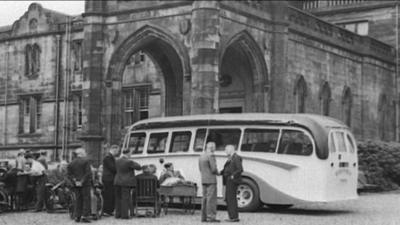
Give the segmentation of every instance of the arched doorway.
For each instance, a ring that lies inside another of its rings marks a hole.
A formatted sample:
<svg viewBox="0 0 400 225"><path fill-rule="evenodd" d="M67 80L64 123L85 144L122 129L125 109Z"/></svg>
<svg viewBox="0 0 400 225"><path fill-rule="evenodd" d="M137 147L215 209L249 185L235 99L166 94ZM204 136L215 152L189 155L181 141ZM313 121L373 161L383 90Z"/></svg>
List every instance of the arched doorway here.
<svg viewBox="0 0 400 225"><path fill-rule="evenodd" d="M228 41L220 55L220 72L219 81L220 85L219 90L219 113L261 112L266 111L266 106L268 106L268 100L265 88L268 84L268 75L267 68L263 54L256 42L247 31L242 31L234 36Z"/></svg>
<svg viewBox="0 0 400 225"><path fill-rule="evenodd" d="M187 86L191 83L185 82L184 77L190 74L188 55L185 48L170 35L158 28L149 26L145 26L134 33L122 42L114 52L111 58L106 80L111 83L108 95L109 95L107 107L110 107L110 120L107 137L110 143L119 143L121 136L121 131L132 123L149 117L182 115L185 109L185 97L191 94L182 92L190 90Z"/></svg>
<svg viewBox="0 0 400 225"><path fill-rule="evenodd" d="M307 84L303 76L301 74L298 78L294 88L295 102L296 113L305 113L306 111L306 106L307 88Z"/></svg>
<svg viewBox="0 0 400 225"><path fill-rule="evenodd" d="M123 73L122 86L122 112L123 110L122 119L122 126L129 126L137 121L149 118L161 116L165 116L165 83L163 74L156 61L144 51L140 51L133 54L127 62Z"/></svg>

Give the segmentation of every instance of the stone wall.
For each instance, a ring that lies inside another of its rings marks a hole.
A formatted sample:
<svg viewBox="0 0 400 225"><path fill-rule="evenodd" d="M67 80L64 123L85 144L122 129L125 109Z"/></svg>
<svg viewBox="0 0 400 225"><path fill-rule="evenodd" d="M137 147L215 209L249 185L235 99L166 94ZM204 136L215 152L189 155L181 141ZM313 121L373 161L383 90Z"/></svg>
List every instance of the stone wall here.
<svg viewBox="0 0 400 225"><path fill-rule="evenodd" d="M58 144L60 146L62 137L64 100L63 96L66 68L66 53L67 45L65 35L65 25L66 15L56 13L43 8L38 4L33 3L24 15L11 26L4 30L0 36L0 112L1 116L0 123L1 130L0 147L1 150L7 150L23 148L37 150L41 149L46 150L55 148L55 136L58 130L59 141ZM30 96L40 96L40 127L33 133L27 132L21 133L19 128L21 99ZM40 68L38 73L34 75L26 75L26 45L38 45L41 53L39 58ZM71 38L73 40L82 38L81 31L82 27L79 21L74 21L74 25ZM56 128L56 107L57 73L59 73L60 79L58 90L60 94L59 99L59 109L60 113L58 121L58 128ZM71 80L73 81L72 88L81 87L81 79L76 71L72 71ZM71 132L68 140L75 148L80 145L77 138L76 132ZM61 51L62 55L58 58L58 43L61 43ZM70 120L72 120L72 109L67 114Z"/></svg>
<svg viewBox="0 0 400 225"><path fill-rule="evenodd" d="M295 105L294 89L299 76L303 76L307 84L306 112L309 113L321 114L320 94L323 82L328 82L332 92L329 115L338 119L344 121L343 108L343 104L342 100L345 87L349 87L353 97L352 103L351 124L352 129L358 139L376 139L379 137L378 130L378 104L380 95L384 93L393 98L395 95L393 82L394 76L394 70L393 65L389 65L379 61L353 53L311 40L295 34L291 34L288 48L292 50L288 53L288 71L287 84L281 94L287 93L284 100L286 107L284 112L296 112ZM395 131L388 126L390 139L393 140Z"/></svg>
<svg viewBox="0 0 400 225"><path fill-rule="evenodd" d="M373 37L385 43L395 46L396 36L396 1L366 1L364 2L347 5L326 7L310 9L311 12L320 18L329 22L337 24L343 23L347 23L355 21L368 21L369 27L369 36Z"/></svg>

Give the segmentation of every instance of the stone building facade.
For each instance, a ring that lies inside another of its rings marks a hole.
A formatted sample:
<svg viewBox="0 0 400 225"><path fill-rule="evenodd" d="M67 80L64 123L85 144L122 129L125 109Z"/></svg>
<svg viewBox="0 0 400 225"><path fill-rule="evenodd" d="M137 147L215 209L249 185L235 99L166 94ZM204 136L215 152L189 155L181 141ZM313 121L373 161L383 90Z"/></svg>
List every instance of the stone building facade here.
<svg viewBox="0 0 400 225"><path fill-rule="evenodd" d="M86 0L83 16L68 16L42 8L39 4L32 4L24 15L11 26L0 29L0 157L6 157L10 150L22 148L47 149L53 158L67 157L70 150L82 145L87 148L92 159L98 163L106 144L120 143L127 125L147 117L232 112L257 112L314 113L332 116L344 121L352 128L358 139L373 139L396 140L396 110L397 104L395 48L388 44L368 36L361 36L334 25L298 8L298 2L282 1L130 1L118 0L102 1Z"/></svg>

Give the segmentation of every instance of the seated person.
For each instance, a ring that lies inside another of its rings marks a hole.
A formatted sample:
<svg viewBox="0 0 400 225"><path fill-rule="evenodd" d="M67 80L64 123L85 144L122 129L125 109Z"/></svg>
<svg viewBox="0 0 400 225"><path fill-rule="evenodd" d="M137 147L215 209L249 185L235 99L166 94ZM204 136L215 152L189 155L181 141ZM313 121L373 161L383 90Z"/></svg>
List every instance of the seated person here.
<svg viewBox="0 0 400 225"><path fill-rule="evenodd" d="M162 173L161 173L159 181L161 184L162 185L170 186L180 182L184 181L184 177L181 175L180 171L174 170L173 164L171 163L167 163L164 165L165 169Z"/></svg>
<svg viewBox="0 0 400 225"><path fill-rule="evenodd" d="M50 170L48 170L47 177L47 183L52 184L51 189L54 191L58 198L58 204L67 204L66 196L67 190L67 186L71 187L72 185L73 184L69 182L67 178L67 167L68 163L65 161L61 161L57 166L57 168Z"/></svg>
<svg viewBox="0 0 400 225"><path fill-rule="evenodd" d="M142 171L144 172L136 176L137 179L146 178L151 178L157 181L157 188L161 187L160 186L160 183L156 175L155 176L156 170L156 166L152 164L148 165L146 165L142 166Z"/></svg>
<svg viewBox="0 0 400 225"><path fill-rule="evenodd" d="M65 182L66 175L67 173L67 169L66 171L67 165L68 165L66 161L61 161L59 165L58 164L56 169L48 170L47 178L49 183L53 185L56 185L62 182Z"/></svg>
<svg viewBox="0 0 400 225"><path fill-rule="evenodd" d="M8 194L12 195L16 193L15 192L17 184L17 177L18 169L13 167L9 165L8 168L3 170L2 173L3 173L2 177L0 181L4 183L4 189L7 193Z"/></svg>
<svg viewBox="0 0 400 225"><path fill-rule="evenodd" d="M160 184L160 183L156 175L155 176L157 168L156 167L154 164L149 164L151 165L146 165L142 166L142 173L137 175L136 176L137 185L141 183L140 180L147 179L145 180L150 179L156 181L156 196L157 202L160 198L159 192ZM137 204L143 206L152 206L153 202L144 200L146 201L140 201L135 204ZM161 202L158 202L157 211L156 213L159 214L161 209ZM145 213L148 215L151 215L146 213L150 213L150 211ZM139 187L140 188L142 188L137 186L137 191ZM145 187L146 189L148 188L146 187ZM135 201L136 203L136 198Z"/></svg>

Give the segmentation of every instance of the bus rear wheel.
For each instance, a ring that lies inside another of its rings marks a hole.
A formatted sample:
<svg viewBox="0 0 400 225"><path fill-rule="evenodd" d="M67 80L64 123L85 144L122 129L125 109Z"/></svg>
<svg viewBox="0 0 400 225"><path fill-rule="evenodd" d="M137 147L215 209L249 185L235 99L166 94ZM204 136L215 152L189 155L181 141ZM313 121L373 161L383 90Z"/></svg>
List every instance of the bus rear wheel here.
<svg viewBox="0 0 400 225"><path fill-rule="evenodd" d="M293 206L292 204L266 204L270 209L275 210L284 210L289 208Z"/></svg>
<svg viewBox="0 0 400 225"><path fill-rule="evenodd" d="M257 210L260 207L261 203L259 197L259 190L255 182L250 179L246 178L243 178L241 183L238 185L237 194L238 207L239 211L245 212L249 212Z"/></svg>

